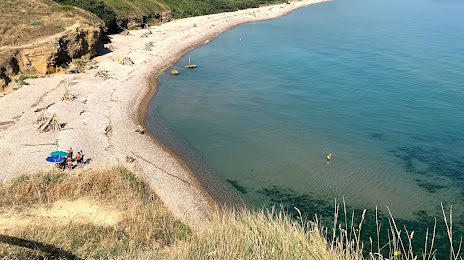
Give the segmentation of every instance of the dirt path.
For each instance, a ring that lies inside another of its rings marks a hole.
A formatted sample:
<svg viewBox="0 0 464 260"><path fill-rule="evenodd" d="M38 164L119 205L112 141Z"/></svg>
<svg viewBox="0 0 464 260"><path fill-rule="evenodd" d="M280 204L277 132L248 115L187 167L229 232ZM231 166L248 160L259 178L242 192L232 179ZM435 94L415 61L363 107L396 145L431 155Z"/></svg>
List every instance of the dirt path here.
<svg viewBox="0 0 464 260"><path fill-rule="evenodd" d="M70 26L65 28L65 30L59 33L52 35L44 37L38 38L34 41L30 43L22 45L16 46L12 46L8 45L0 47L0 51L10 50L25 49L51 42L66 34L66 33L75 29L81 26L80 22L76 21L73 25Z"/></svg>
<svg viewBox="0 0 464 260"><path fill-rule="evenodd" d="M74 201L66 200L55 201L50 207L42 206L24 209L20 211L16 210L10 210L0 214L0 231L11 229L18 229L32 224L37 225L41 223L47 224L45 223L55 222L62 225L72 222L87 223L91 223L99 225L116 225L124 213L110 206L101 204L85 199L79 199Z"/></svg>

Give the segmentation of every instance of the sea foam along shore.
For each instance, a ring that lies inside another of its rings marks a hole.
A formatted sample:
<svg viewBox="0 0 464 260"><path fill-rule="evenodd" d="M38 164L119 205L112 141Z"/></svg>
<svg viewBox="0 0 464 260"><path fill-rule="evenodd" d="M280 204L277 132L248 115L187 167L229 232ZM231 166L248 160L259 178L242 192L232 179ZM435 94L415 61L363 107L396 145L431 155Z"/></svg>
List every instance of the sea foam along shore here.
<svg viewBox="0 0 464 260"><path fill-rule="evenodd" d="M96 58L99 67L78 75L58 75L30 80L29 84L0 99L0 181L8 180L22 173L35 173L39 170L49 170L54 167L43 160L51 150L68 150L70 146L76 151L82 149L92 161L86 168L97 168L121 163L131 168L137 168L147 180L161 199L176 216L185 220L196 226L200 226L217 207L211 197L206 193L190 170L172 153L148 134L142 135L135 131L143 121L148 101L156 93L156 77L164 69L168 67L189 50L241 23L270 19L282 16L301 7L325 1L326 0L304 0L291 3L177 20L152 28L152 33L146 38L141 37L147 30L130 31L130 35L115 35L111 36L113 50ZM65 125L61 132L38 133L35 122L40 113L38 109L56 114L57 119ZM65 85L77 98L73 101L59 101L65 92ZM116 61L129 56L135 65L129 66L121 65ZM94 75L101 70L107 70L112 78L105 80ZM144 50L145 45L150 42L154 43L151 51ZM127 155L136 161L131 163L126 162Z"/></svg>

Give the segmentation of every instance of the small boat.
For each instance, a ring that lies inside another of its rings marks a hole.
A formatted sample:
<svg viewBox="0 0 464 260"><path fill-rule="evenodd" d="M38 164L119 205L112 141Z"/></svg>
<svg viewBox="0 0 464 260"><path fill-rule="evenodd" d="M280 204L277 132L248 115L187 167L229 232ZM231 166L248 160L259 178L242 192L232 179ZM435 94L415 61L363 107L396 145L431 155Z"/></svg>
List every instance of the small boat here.
<svg viewBox="0 0 464 260"><path fill-rule="evenodd" d="M173 68L170 73L172 74L170 75L179 75L179 74L178 70L177 70Z"/></svg>
<svg viewBox="0 0 464 260"><path fill-rule="evenodd" d="M197 68L197 65L191 64L191 59L189 55L189 64L185 66L184 67L184 68L189 69Z"/></svg>

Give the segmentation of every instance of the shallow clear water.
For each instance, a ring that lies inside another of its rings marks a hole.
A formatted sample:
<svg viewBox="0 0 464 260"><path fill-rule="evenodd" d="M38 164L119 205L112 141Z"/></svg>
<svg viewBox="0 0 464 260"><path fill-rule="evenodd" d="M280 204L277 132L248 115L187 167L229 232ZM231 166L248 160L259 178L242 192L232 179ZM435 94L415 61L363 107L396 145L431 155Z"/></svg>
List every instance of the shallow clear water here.
<svg viewBox="0 0 464 260"><path fill-rule="evenodd" d="M190 162L201 166L220 180L234 184L225 187L236 189L245 202L258 206L282 201L290 206L301 206L311 215L343 196L352 208L373 208L378 205L382 211L388 205L396 217L406 220L420 222L440 212L440 202L453 205L455 222L458 226L464 224L464 60L464 1L423 1L338 0L304 8L278 19L241 25L220 35L209 43L191 51L174 65L182 74L175 77L166 73L159 77L160 89L150 104L146 120L147 128L159 139L182 157L196 158ZM188 71L180 68L188 62L188 54L199 69ZM329 152L334 152L329 166L325 158Z"/></svg>

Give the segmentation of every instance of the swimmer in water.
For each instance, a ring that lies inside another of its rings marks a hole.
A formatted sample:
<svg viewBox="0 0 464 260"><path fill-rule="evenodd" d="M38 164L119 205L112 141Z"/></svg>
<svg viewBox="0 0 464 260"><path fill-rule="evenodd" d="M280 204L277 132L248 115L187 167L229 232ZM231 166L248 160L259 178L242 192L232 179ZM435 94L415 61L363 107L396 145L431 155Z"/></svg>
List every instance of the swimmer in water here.
<svg viewBox="0 0 464 260"><path fill-rule="evenodd" d="M332 152L330 152L327 156L327 160L331 160Z"/></svg>

